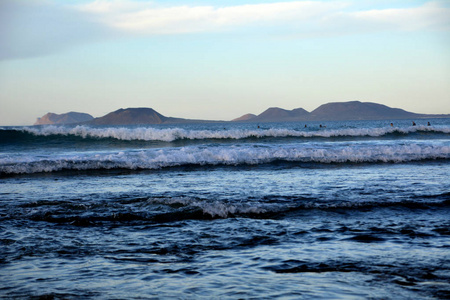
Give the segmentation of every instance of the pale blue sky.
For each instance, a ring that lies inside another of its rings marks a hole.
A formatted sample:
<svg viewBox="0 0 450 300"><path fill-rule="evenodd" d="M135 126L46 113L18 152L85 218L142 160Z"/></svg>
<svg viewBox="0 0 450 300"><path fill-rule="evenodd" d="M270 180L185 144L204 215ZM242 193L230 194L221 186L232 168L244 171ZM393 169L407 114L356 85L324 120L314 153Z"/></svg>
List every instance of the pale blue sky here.
<svg viewBox="0 0 450 300"><path fill-rule="evenodd" d="M0 5L0 125L28 125L47 112L64 113L70 111L87 112L97 117L119 108L134 107L151 107L164 115L187 118L229 120L247 113L259 113L272 106L290 109L301 107L309 111L327 102L356 100L380 103L421 113L450 113L450 1L285 1L281 2L260 0L236 1L132 1L128 0L106 1L59 1L1 0Z"/></svg>

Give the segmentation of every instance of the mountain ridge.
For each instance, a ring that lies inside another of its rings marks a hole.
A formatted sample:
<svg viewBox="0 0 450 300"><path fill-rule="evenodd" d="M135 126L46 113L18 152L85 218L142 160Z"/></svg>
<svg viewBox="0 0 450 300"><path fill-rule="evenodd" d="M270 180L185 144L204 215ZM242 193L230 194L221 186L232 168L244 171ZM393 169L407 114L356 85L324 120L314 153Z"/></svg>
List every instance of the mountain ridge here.
<svg viewBox="0 0 450 300"><path fill-rule="evenodd" d="M161 124L168 119L167 118L151 108L139 108L130 108L124 109L122 108L115 111L109 113L102 117L96 118L93 120L88 122L89 124L98 125L126 125L130 124L134 125L145 124Z"/></svg>
<svg viewBox="0 0 450 300"><path fill-rule="evenodd" d="M255 117L257 116L254 114L248 113L250 114L246 114L240 117L236 118L230 121L240 122L238 121L247 121L254 118Z"/></svg>
<svg viewBox="0 0 450 300"><path fill-rule="evenodd" d="M297 121L333 121L356 120L372 120L401 119L424 118L449 118L450 114L422 114L409 112L399 108L392 108L385 105L372 102L350 101L346 102L331 102L321 105L312 111L308 112L300 107L289 111L281 108L272 107L257 116L245 121L239 122L274 122Z"/></svg>
<svg viewBox="0 0 450 300"><path fill-rule="evenodd" d="M286 110L281 108L275 107L271 107L266 110L262 113L248 120L248 121L253 122L278 122L281 120L288 122L291 121L302 121L304 117L309 113L302 108L298 108L291 110Z"/></svg>
<svg viewBox="0 0 450 300"><path fill-rule="evenodd" d="M89 121L94 119L95 118L91 115L86 113L74 112L70 112L62 114L57 114L49 112L35 121L34 125L57 125L77 123Z"/></svg>
<svg viewBox="0 0 450 300"><path fill-rule="evenodd" d="M202 120L188 119L169 117L163 115L151 108L144 107L120 109L109 113L101 117L93 118L90 114L72 112L60 115L49 113L38 119L34 125L61 124L111 125L138 125L192 123L242 122L281 122L332 121L355 120L374 120L428 118L450 118L450 114L421 114L409 112L399 108L392 108L385 105L371 102L349 101L347 102L331 102L322 105L310 112L302 108L288 110L276 107L271 107L267 109L259 115L251 114L247 114L230 121ZM68 117L75 115L80 116L82 115L89 120L79 121Z"/></svg>
<svg viewBox="0 0 450 300"><path fill-rule="evenodd" d="M334 121L347 120L353 118L353 120L376 120L382 118L415 118L419 116L419 114L408 112L402 109L389 107L381 104L370 102L350 101L348 102L333 102L321 105L310 113L310 118L322 120L327 119Z"/></svg>

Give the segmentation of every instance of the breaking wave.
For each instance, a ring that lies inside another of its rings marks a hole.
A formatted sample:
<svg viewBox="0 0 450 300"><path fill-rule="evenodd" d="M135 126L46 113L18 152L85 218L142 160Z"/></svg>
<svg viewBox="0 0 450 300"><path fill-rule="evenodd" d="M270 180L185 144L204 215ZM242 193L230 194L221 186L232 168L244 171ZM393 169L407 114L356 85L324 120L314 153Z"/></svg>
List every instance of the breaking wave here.
<svg viewBox="0 0 450 300"><path fill-rule="evenodd" d="M278 146L261 145L201 146L192 146L188 147L118 151L104 151L71 153L48 155L35 155L31 156L10 154L4 154L0 156L0 175L51 172L66 170L97 170L120 169L138 170L145 169L158 169L183 166L249 165L268 164L280 162L329 164L336 163L340 164L371 163L401 163L425 160L450 159L450 146L444 143L431 145L425 143L401 144L393 144L361 143L355 145L332 143L314 144L313 143Z"/></svg>
<svg viewBox="0 0 450 300"><path fill-rule="evenodd" d="M0 134L5 135L7 130L10 136L15 134L21 133L44 137L59 136L76 137L86 139L114 139L126 141L155 141L172 142L178 140L227 139L270 138L282 138L286 137L309 138L357 137L381 137L389 135L405 135L417 133L429 133L450 135L450 128L446 127L422 126L418 126L402 128L391 127L375 128L352 128L330 129L311 130L307 128L303 130L274 128L264 129L234 129L212 130L197 130L178 128L162 128L140 127L133 128L127 127L98 127L78 126L74 127L54 126L44 126L42 127L27 127L5 130L0 130Z"/></svg>
<svg viewBox="0 0 450 300"><path fill-rule="evenodd" d="M266 217L275 218L283 215L314 210L332 211L337 210L369 210L383 208L406 208L410 209L445 208L450 208L449 193L433 195L431 199L410 199L378 201L370 200L356 201L328 200L298 196L292 197L268 196L261 198L246 199L243 201L206 199L194 197L168 197L164 196L154 197L146 197L123 199L110 199L104 202L98 203L94 201L86 203L81 203L70 199L66 199L54 201L40 200L30 203L23 204L3 215L0 219L32 219L36 221L44 221L62 223L68 223L85 226L101 222L132 222L139 221L162 222L192 219L229 218L238 216L252 218Z"/></svg>

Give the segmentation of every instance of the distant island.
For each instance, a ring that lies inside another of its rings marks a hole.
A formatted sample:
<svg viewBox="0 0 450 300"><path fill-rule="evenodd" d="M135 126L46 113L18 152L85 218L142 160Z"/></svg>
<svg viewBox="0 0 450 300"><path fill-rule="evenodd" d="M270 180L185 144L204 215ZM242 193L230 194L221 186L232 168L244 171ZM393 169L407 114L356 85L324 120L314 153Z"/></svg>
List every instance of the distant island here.
<svg viewBox="0 0 450 300"><path fill-rule="evenodd" d="M37 119L34 125L38 125L59 124L68 124L85 122L89 121L94 120L94 117L89 114L85 113L74 112L71 112L63 114L48 113L41 117Z"/></svg>
<svg viewBox="0 0 450 300"><path fill-rule="evenodd" d="M221 121L200 120L166 117L151 108L128 108L126 109L120 109L109 113L101 117L95 118L90 115L82 113L72 112L65 114L60 114L48 113L42 117L38 118L34 125L58 125L75 124L98 125L135 125L158 124L192 123L220 122ZM88 115L88 117L83 115Z"/></svg>
<svg viewBox="0 0 450 300"><path fill-rule="evenodd" d="M310 112L302 108L290 110L274 107L268 109L259 115L251 114L247 114L228 122L264 122L329 121L358 120L384 120L407 119L442 118L450 118L450 114L421 114L409 112L398 108L393 108L380 104L370 102L351 101L347 102L333 102L322 105ZM101 117L95 118L90 115L85 113L71 112L64 114L60 114L48 113L42 117L38 118L34 125L65 124L108 125L135 125L158 124L199 123L225 122L226 121L203 120L185 119L181 118L167 117L150 108L128 108L117 110Z"/></svg>
<svg viewBox="0 0 450 300"><path fill-rule="evenodd" d="M237 122L274 122L297 121L333 121L356 120L379 120L402 119L444 118L449 118L450 114L421 114L409 112L402 109L389 107L385 105L370 102L351 101L347 102L333 102L321 105L311 112L309 112L301 108L290 110L286 110L275 107L270 108L258 115L247 114L239 118L231 120Z"/></svg>

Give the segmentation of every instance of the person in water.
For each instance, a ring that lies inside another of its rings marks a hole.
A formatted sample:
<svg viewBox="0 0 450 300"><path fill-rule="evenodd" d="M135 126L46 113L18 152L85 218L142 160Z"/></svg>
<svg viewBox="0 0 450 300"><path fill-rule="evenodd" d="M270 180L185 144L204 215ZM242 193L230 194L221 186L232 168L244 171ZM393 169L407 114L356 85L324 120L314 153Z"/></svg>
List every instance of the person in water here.
<svg viewBox="0 0 450 300"><path fill-rule="evenodd" d="M429 123L428 121L427 126L431 126L430 121Z"/></svg>
<svg viewBox="0 0 450 300"><path fill-rule="evenodd" d="M416 126L416 124L413 120L412 125L415 126Z"/></svg>

